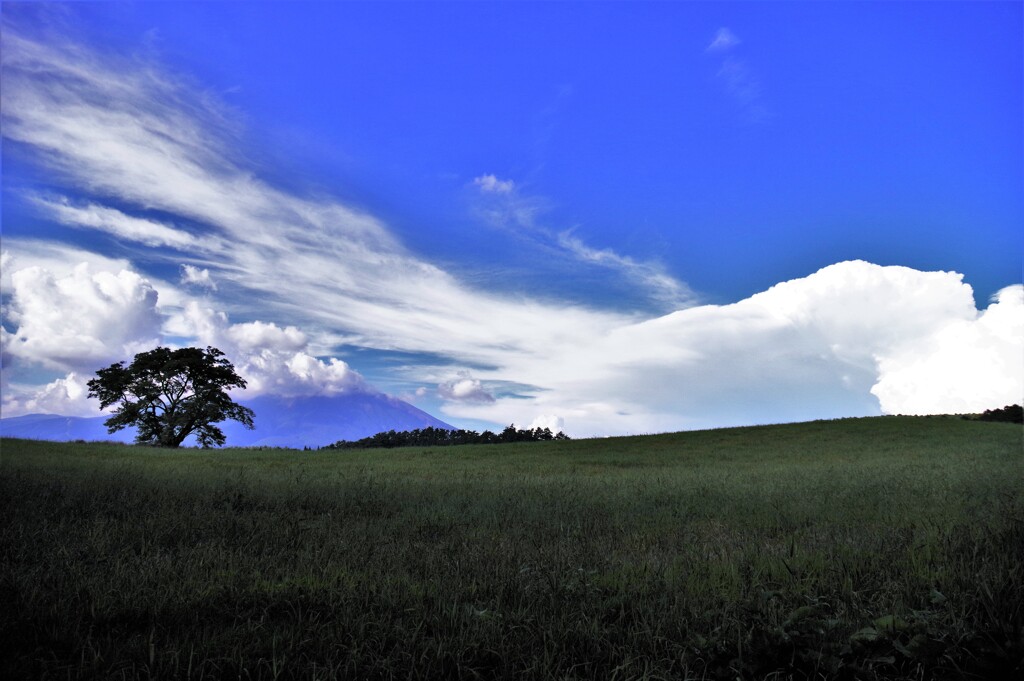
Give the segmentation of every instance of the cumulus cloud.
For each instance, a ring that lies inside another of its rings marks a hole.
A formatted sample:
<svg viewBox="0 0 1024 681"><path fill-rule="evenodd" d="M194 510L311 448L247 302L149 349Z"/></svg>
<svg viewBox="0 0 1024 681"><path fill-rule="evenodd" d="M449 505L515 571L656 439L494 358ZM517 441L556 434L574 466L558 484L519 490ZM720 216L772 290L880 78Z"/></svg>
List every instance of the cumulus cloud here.
<svg viewBox="0 0 1024 681"><path fill-rule="evenodd" d="M218 290L216 284L213 280L208 269L203 269L184 263L181 267L181 283L201 287L214 291Z"/></svg>
<svg viewBox="0 0 1024 681"><path fill-rule="evenodd" d="M72 372L41 387L19 386L11 385L5 390L0 408L4 417L38 413L47 414L57 414L71 416L97 416L101 414L98 401L88 398L87 379L76 372Z"/></svg>
<svg viewBox="0 0 1024 681"><path fill-rule="evenodd" d="M260 321L236 324L226 327L225 334L233 346L244 352L250 352L262 349L268 349L285 352L296 352L306 349L308 342L306 335L293 326L289 326L282 328L273 323L267 323Z"/></svg>
<svg viewBox="0 0 1024 681"><path fill-rule="evenodd" d="M455 402L472 403L495 403L495 397L484 388L480 380L472 378L468 373L462 372L458 378L438 385L437 394L444 399Z"/></svg>
<svg viewBox="0 0 1024 681"><path fill-rule="evenodd" d="M878 403L893 375L893 358L909 357L900 348L946 347L945 334L978 318L971 290L955 272L921 272L903 267L884 267L857 261L837 264L730 305L704 305L615 328L601 337L553 349L545 358L525 358L498 372L477 371L483 380L495 380L513 372L521 382L546 388L530 392L530 400L499 398L492 404L446 403L444 413L452 417L528 422L539 413L558 413L571 433L595 435L648 432L884 413L892 406ZM1024 375L1018 365L999 363L992 354L978 352L979 339L967 337L929 365L945 382L954 380L961 394L976 394L991 407L1005 399L1000 395L1024 393ZM992 322L1001 330L988 336L1001 339L1007 357L1024 355L1024 336L1018 326ZM1012 319L1013 295L1006 293L980 319ZM932 388L923 371L901 376L907 394L919 395ZM938 400L927 405L931 412L959 411L958 402ZM973 373L954 368L984 361L990 369ZM1002 372L1006 393L993 378Z"/></svg>
<svg viewBox="0 0 1024 681"><path fill-rule="evenodd" d="M902 343L878 357L879 379L870 391L878 397L883 412L895 414L974 413L1007 405L1024 403L1024 288L1018 285L1000 291L991 305L975 318L952 319L930 334L911 343Z"/></svg>
<svg viewBox="0 0 1024 681"><path fill-rule="evenodd" d="M35 267L51 273L58 278L70 276L75 269L86 263L91 272L105 272L116 273L122 270L138 271L130 260L102 254L50 240L27 238L4 234L4 244L8 249L8 258L0 272L0 289L7 293L13 290L12 274L20 270ZM158 305L160 309L168 307L181 307L190 297L177 285L147 272L145 279L158 295Z"/></svg>
<svg viewBox="0 0 1024 681"><path fill-rule="evenodd" d="M69 276L74 269L86 263L92 271L108 271L113 272L132 269L131 263L127 259L113 258L56 242L22 238L4 235L4 245L10 247L4 251L4 257L0 274L0 286L6 293L13 290L12 274L18 270L34 267L50 272L59 277Z"/></svg>
<svg viewBox="0 0 1024 681"><path fill-rule="evenodd" d="M565 424L564 419L559 416L547 414L549 415L538 415L526 428L531 430L548 428L553 433L557 433L564 430Z"/></svg>
<svg viewBox="0 0 1024 681"><path fill-rule="evenodd" d="M95 369L96 365L122 358L158 344L162 319L156 308L158 295L149 282L135 272L124 270L117 272L92 272L88 263L82 263L65 276L58 276L40 267L28 267L11 273L11 301L4 313L16 327L5 339L5 354L56 369Z"/></svg>
<svg viewBox="0 0 1024 681"><path fill-rule="evenodd" d="M705 50L712 52L727 51L739 44L741 42L737 36L727 27L723 27L718 29L713 39Z"/></svg>
<svg viewBox="0 0 1024 681"><path fill-rule="evenodd" d="M490 193L507 194L513 191L515 187L514 181L510 180L500 180L494 174L489 174L474 178L473 183L483 192Z"/></svg>
<svg viewBox="0 0 1024 681"><path fill-rule="evenodd" d="M202 344L214 345L223 351L247 383L246 396L253 396L267 393L284 396L327 395L351 392L368 392L372 390L360 374L343 361L332 357L324 360L308 354L308 337L294 326L281 327L276 324L259 321L230 324L226 315L191 301L171 326L179 333L193 336Z"/></svg>
<svg viewBox="0 0 1024 681"><path fill-rule="evenodd" d="M336 394L351 391L372 391L359 374L338 358L320 359L309 354L309 338L296 327L258 321L230 324L226 315L190 301L169 318L157 309L158 294L146 279L133 271L93 272L89 263L81 263L62 277L36 265L11 272L10 302L4 309L5 319L15 327L12 333L0 326L3 355L3 414L7 416L39 412L67 415L97 415L99 407L87 399L86 377L108 363L129 359L137 353L165 343L161 332L223 349L249 384L248 396L266 393L288 396ZM19 361L71 372L42 386L16 384L10 381L11 365Z"/></svg>
<svg viewBox="0 0 1024 681"><path fill-rule="evenodd" d="M243 353L239 356L237 370L248 382L247 395L270 394L285 396L330 395L353 392L368 392L369 388L360 374L343 361L332 357L325 362L304 352L287 353L266 349L257 352Z"/></svg>

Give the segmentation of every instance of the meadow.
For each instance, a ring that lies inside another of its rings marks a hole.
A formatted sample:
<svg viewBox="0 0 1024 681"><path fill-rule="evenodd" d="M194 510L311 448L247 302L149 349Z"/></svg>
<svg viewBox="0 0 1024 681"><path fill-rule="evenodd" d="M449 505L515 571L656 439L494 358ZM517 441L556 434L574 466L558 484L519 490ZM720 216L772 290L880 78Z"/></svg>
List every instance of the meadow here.
<svg viewBox="0 0 1024 681"><path fill-rule="evenodd" d="M464 447L329 451L153 449L113 445L0 440L0 677L43 679L1012 679L1024 675L1024 452L1020 425L945 418L884 417L635 437Z"/></svg>

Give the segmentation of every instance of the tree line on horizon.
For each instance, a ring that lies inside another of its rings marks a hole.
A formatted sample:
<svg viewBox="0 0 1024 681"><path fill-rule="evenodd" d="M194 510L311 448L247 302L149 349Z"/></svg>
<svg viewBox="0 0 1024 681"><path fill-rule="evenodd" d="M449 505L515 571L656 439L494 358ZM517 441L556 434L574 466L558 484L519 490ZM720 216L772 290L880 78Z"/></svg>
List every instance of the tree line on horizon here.
<svg viewBox="0 0 1024 681"><path fill-rule="evenodd" d="M977 417L976 420L985 421L989 421L1019 423L1024 423L1024 408L1020 405L1015 404L1013 405L1008 405L1000 409L987 410Z"/></svg>
<svg viewBox="0 0 1024 681"><path fill-rule="evenodd" d="M571 439L562 430L554 434L549 428L517 429L513 423L499 433L486 430L481 433L471 430L457 429L453 430L431 427L397 432L393 430L385 431L354 441L340 440L321 449L347 449L445 446L550 441Z"/></svg>

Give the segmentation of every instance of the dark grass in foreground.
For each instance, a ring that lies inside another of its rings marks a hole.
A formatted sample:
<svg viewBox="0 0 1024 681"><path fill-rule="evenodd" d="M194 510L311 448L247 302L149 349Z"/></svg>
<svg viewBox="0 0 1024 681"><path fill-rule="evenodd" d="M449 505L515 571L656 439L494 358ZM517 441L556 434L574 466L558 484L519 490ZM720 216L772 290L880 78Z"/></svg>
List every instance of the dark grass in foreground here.
<svg viewBox="0 0 1024 681"><path fill-rule="evenodd" d="M0 676L16 678L499 679L1021 678L1024 653L1024 461L1021 426L954 419L880 418L615 439L454 448L328 452L180 451L3 440L0 458Z"/></svg>

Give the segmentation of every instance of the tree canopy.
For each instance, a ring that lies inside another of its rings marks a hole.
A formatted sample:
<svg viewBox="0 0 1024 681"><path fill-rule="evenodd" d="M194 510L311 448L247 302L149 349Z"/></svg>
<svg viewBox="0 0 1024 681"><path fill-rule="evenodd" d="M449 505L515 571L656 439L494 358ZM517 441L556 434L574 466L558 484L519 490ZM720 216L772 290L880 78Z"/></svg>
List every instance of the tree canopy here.
<svg viewBox="0 0 1024 681"><path fill-rule="evenodd" d="M137 354L129 366L120 361L96 372L98 376L88 382L89 396L98 398L103 409L115 404L121 405L105 423L110 434L131 426L137 427L136 443L178 448L189 435L194 434L201 446L223 445L226 437L215 424L229 419L237 421L250 429L254 428L252 410L234 402L226 391L231 387L245 388L246 384L220 350L209 346L205 349L188 347L175 350L159 347L153 350Z"/></svg>
<svg viewBox="0 0 1024 681"><path fill-rule="evenodd" d="M1024 423L1024 408L1020 405L1008 405L1000 409L987 410L977 418L982 421L999 421L1017 423Z"/></svg>

